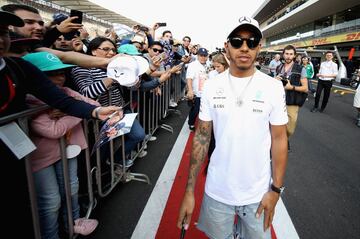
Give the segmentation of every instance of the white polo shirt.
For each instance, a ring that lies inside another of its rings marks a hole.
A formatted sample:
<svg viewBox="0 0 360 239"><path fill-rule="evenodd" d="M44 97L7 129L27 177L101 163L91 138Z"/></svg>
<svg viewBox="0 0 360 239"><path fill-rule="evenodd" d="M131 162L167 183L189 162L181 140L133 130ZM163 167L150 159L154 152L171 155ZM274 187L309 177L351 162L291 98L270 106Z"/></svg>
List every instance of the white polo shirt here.
<svg viewBox="0 0 360 239"><path fill-rule="evenodd" d="M241 78L231 77L231 85L229 77L229 69L206 82L202 94L199 118L204 121L212 121L216 143L216 147L211 158L206 180L205 191L212 198L225 204L237 206L260 202L264 194L268 191L271 177L270 156L271 137L270 130L270 125L285 125L288 120L286 109L284 89L281 82L259 71L255 73L250 83L248 84L251 77ZM236 104L236 99L245 88L241 107Z"/></svg>
<svg viewBox="0 0 360 239"><path fill-rule="evenodd" d="M338 68L337 64L332 61L324 61L326 62L322 62L320 66L319 74L326 75L330 75L334 74L337 75L338 73ZM336 77L330 77L332 78L326 77L318 77L322 80L326 81L330 81L334 79Z"/></svg>

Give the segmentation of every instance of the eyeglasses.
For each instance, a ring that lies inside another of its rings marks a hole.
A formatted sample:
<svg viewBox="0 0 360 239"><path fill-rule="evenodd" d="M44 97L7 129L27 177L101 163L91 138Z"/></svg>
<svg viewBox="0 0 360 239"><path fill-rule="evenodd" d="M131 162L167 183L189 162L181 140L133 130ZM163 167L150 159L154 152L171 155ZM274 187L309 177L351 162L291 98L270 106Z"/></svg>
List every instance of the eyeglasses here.
<svg viewBox="0 0 360 239"><path fill-rule="evenodd" d="M151 49L156 53L159 52L159 53L163 53L165 51L160 49L154 48Z"/></svg>
<svg viewBox="0 0 360 239"><path fill-rule="evenodd" d="M235 37L233 38L229 38L228 41L232 46L232 47L236 49L241 48L244 42L246 41L247 46L251 49L253 49L257 47L259 45L260 41L259 39L253 37L251 38L245 38Z"/></svg>
<svg viewBox="0 0 360 239"><path fill-rule="evenodd" d="M102 48L98 47L100 48L96 48L102 50L107 53L109 53L111 50L113 53L117 53L117 50L114 48Z"/></svg>

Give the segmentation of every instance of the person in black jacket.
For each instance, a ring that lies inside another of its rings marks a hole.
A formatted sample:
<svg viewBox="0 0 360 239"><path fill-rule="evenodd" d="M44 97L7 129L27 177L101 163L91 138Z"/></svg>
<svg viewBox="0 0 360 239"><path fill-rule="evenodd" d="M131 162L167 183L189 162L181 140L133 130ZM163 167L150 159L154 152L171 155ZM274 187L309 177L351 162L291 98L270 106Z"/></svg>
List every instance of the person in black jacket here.
<svg viewBox="0 0 360 239"><path fill-rule="evenodd" d="M276 70L277 74L276 79L282 80L284 87L286 91L286 101L288 117L287 132L288 139L292 135L293 135L296 127L299 108L304 102L307 96L302 94L306 94L308 90L308 87L306 75L306 70L302 66L298 64L294 61L296 54L296 50L294 46L288 45L283 49L283 57L285 62L279 65ZM304 96L303 101L299 99Z"/></svg>
<svg viewBox="0 0 360 239"><path fill-rule="evenodd" d="M4 117L16 113L26 110L25 95L30 93L51 106L58 109L67 114L82 118L97 118L103 120L107 118L113 113L121 108L112 106L106 107L97 107L75 99L65 94L59 89L37 68L31 64L19 58L14 57L8 58L5 56L10 46L9 29L9 25L21 27L25 24L20 18L8 12L0 11L0 113L0 120L4 121ZM33 238L34 234L32 223L33 220L30 208L29 193L26 172L26 163L24 159L18 160L1 139L0 144L1 159L0 162L0 186L3 193L2 201L0 208L4 221L2 225L2 233L10 233L15 236L19 232L24 233L27 238ZM19 225L21 225L21 230L19 231Z"/></svg>

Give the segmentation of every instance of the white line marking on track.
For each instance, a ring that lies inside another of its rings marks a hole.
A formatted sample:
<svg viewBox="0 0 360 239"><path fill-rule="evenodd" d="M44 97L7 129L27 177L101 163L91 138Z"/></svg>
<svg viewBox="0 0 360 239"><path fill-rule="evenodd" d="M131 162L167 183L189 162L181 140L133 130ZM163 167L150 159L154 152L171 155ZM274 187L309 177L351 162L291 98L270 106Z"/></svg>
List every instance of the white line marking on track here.
<svg viewBox="0 0 360 239"><path fill-rule="evenodd" d="M276 236L277 239L299 239L299 235L298 235L296 230L289 215L281 198L280 198L276 206L275 213L275 215L272 223Z"/></svg>
<svg viewBox="0 0 360 239"><path fill-rule="evenodd" d="M169 195L177 172L179 167L190 132L188 128L187 120L186 120L179 135L171 152L161 173L149 199L140 218L132 235L131 239L142 239L146 238L148 239L155 238Z"/></svg>

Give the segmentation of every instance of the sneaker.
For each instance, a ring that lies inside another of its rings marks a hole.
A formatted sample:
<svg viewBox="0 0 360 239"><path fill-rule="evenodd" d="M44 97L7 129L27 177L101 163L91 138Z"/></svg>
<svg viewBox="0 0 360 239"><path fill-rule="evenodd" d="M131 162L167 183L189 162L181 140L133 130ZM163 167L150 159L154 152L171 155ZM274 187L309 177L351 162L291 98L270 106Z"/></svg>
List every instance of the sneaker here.
<svg viewBox="0 0 360 239"><path fill-rule="evenodd" d="M151 136L149 139L149 141L153 141L157 140L157 137L155 136Z"/></svg>
<svg viewBox="0 0 360 239"><path fill-rule="evenodd" d="M189 129L192 131L196 130L195 129L195 126L193 125L189 125Z"/></svg>
<svg viewBox="0 0 360 239"><path fill-rule="evenodd" d="M356 121L358 122L356 124L359 128L360 126L360 119Z"/></svg>
<svg viewBox="0 0 360 239"><path fill-rule="evenodd" d="M134 160L130 159L126 159L125 162L125 168L129 168L130 167L134 164ZM119 163L115 163L121 167L123 167L123 162L122 159Z"/></svg>
<svg viewBox="0 0 360 239"><path fill-rule="evenodd" d="M147 155L147 151L143 150L138 154L138 158L142 158L146 156Z"/></svg>
<svg viewBox="0 0 360 239"><path fill-rule="evenodd" d="M324 109L322 108L318 111L321 113L325 112L324 111Z"/></svg>
<svg viewBox="0 0 360 239"><path fill-rule="evenodd" d="M74 233L86 236L93 232L96 228L98 224L98 222L96 219L92 219L80 218L74 221L75 225L74 226Z"/></svg>
<svg viewBox="0 0 360 239"><path fill-rule="evenodd" d="M315 107L311 109L312 114L313 113L318 112L318 108L315 108Z"/></svg>
<svg viewBox="0 0 360 239"><path fill-rule="evenodd" d="M169 103L169 106L172 107L177 107L178 106L176 102L175 101L171 99Z"/></svg>
<svg viewBox="0 0 360 239"><path fill-rule="evenodd" d="M155 141L157 138L157 137L150 135L152 134L147 134L145 138L145 140L151 141Z"/></svg>

